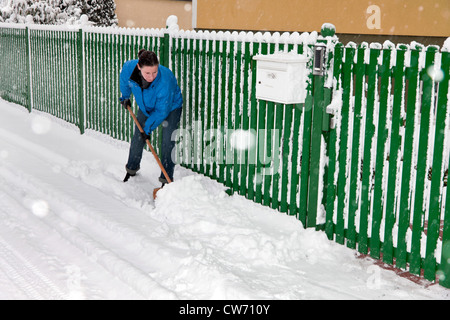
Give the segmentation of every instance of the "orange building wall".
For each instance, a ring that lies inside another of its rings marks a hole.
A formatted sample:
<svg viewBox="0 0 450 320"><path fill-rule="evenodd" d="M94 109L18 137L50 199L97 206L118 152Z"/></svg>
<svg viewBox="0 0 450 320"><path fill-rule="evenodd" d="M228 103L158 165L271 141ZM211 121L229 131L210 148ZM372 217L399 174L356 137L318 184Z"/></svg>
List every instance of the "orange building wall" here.
<svg viewBox="0 0 450 320"><path fill-rule="evenodd" d="M181 29L189 30L192 29L192 1L180 1L158 0L115 0L116 6L116 12L119 27L150 28L165 28L168 16L175 15L178 17L178 24Z"/></svg>
<svg viewBox="0 0 450 320"><path fill-rule="evenodd" d="M334 24L338 33L386 35L431 36L446 37L450 36L450 0L318 0L197 0L197 28L204 29L250 30L285 31L319 31L323 23L328 22Z"/></svg>

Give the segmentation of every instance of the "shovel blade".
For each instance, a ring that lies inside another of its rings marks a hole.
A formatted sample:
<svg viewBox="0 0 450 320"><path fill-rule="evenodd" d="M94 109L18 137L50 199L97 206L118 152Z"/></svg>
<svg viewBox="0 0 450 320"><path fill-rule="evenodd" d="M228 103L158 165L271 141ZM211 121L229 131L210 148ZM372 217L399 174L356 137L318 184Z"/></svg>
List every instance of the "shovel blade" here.
<svg viewBox="0 0 450 320"><path fill-rule="evenodd" d="M157 192L162 188L155 188L153 191L153 196L154 200L155 200L157 196Z"/></svg>

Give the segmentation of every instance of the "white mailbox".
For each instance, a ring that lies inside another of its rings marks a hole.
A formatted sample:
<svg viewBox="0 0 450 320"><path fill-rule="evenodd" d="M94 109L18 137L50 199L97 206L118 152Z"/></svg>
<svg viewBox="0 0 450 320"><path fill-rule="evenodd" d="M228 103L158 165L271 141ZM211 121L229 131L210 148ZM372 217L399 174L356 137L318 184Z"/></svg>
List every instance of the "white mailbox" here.
<svg viewBox="0 0 450 320"><path fill-rule="evenodd" d="M291 104L304 103L306 98L307 76L307 70L306 65L308 60L305 55L301 55L292 53L278 53L270 55L258 55L253 58L257 61L256 94L256 98L273 102L287 104Z"/></svg>

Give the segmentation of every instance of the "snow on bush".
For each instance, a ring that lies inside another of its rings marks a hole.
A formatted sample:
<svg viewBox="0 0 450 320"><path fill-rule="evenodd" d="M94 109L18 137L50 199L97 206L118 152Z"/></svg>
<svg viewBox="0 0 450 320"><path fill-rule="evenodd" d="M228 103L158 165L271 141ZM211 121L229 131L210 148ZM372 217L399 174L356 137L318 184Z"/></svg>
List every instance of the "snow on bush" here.
<svg viewBox="0 0 450 320"><path fill-rule="evenodd" d="M17 23L24 23L47 24L53 25L70 24L70 25L84 23L87 16L88 24L100 26L117 26L117 20L115 12L116 7L114 0L41 0L37 1L33 0L5 0L0 3L0 22Z"/></svg>

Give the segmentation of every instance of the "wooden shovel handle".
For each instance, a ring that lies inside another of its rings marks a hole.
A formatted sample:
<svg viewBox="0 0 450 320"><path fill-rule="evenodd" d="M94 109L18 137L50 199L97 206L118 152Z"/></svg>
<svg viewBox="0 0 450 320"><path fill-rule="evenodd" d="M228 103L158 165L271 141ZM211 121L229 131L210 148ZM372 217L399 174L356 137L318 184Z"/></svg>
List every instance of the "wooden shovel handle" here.
<svg viewBox="0 0 450 320"><path fill-rule="evenodd" d="M159 166L165 177L168 183L171 183L172 181L169 177L157 154L151 144L149 140L150 139L146 139L146 142L152 153ZM141 133L144 133L144 131L141 126L132 110L130 106L127 106L127 109L131 115L136 125Z"/></svg>

